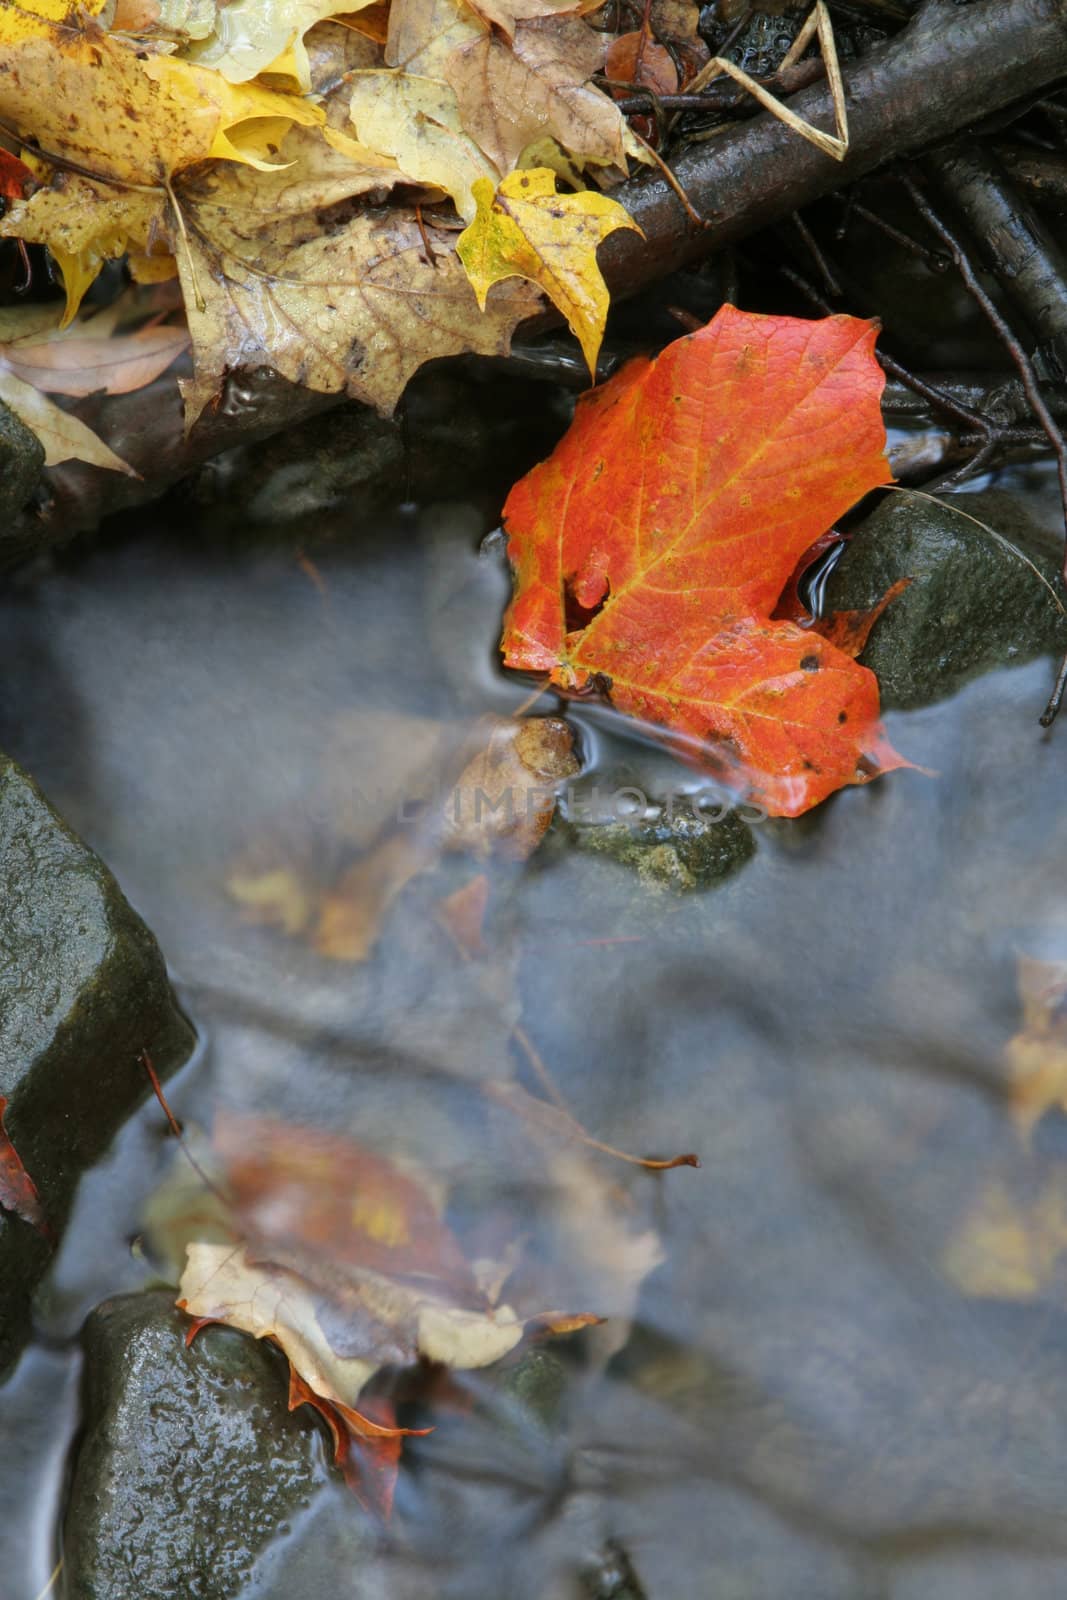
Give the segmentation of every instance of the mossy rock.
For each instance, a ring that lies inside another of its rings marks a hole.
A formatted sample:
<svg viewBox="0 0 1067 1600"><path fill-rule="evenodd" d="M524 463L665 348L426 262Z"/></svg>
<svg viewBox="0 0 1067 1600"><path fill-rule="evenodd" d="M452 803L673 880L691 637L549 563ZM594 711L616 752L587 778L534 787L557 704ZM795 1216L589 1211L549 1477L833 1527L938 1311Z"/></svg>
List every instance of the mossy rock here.
<svg viewBox="0 0 1067 1600"><path fill-rule="evenodd" d="M174 1308L170 1290L114 1298L93 1311L85 1327L84 1431L76 1459L63 1535L65 1593L74 1600L233 1600L243 1589L259 1553L288 1528L329 1476L323 1445L307 1407L288 1412L284 1361L266 1345L234 1330L211 1326L186 1346L187 1319Z"/></svg>
<svg viewBox="0 0 1067 1600"><path fill-rule="evenodd" d="M6 1130L37 1189L52 1232L61 1232L80 1176L105 1153L117 1130L149 1088L138 1054L147 1048L162 1076L184 1061L193 1044L192 1031L176 1006L158 945L99 858L70 831L33 782L13 761L0 755L0 890L4 912L0 928L0 1094L7 1099ZM49 1260L49 1242L18 1216L0 1210L0 1372L18 1352L28 1335L31 1295Z"/></svg>
<svg viewBox="0 0 1067 1600"><path fill-rule="evenodd" d="M643 823L609 822L571 823L566 831L574 848L604 856L632 870L643 884L651 888L681 891L705 888L728 879L750 859L757 849L751 829L734 810L717 820L677 812L674 816Z"/></svg>
<svg viewBox="0 0 1067 1600"><path fill-rule="evenodd" d="M830 610L863 610L875 605L897 580L910 579L909 587L893 601L875 626L861 660L878 676L884 708L910 709L943 699L983 672L1067 648L1067 624L1034 568L1055 587L1062 555L1059 544L1026 516L1010 495L992 493L948 496L944 505L912 495L891 495L860 527L827 588ZM1016 548L1011 549L971 519L979 519Z"/></svg>

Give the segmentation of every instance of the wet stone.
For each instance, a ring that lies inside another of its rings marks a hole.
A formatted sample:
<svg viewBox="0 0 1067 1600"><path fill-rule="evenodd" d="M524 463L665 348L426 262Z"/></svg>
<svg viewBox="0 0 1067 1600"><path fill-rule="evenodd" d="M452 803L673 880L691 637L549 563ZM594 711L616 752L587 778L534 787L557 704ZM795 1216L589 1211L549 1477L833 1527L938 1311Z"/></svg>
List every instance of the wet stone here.
<svg viewBox="0 0 1067 1600"><path fill-rule="evenodd" d="M31 780L12 760L0 755L0 1094L8 1100L5 1128L39 1193L43 1210L54 1233L61 1232L79 1176L104 1153L122 1122L148 1090L138 1054L146 1048L163 1076L189 1054L194 1036L174 1003L159 945L132 909L103 863L66 826ZM0 1210L0 1372L13 1360L29 1334L31 1296L51 1257L48 1242L23 1219Z"/></svg>
<svg viewBox="0 0 1067 1600"><path fill-rule="evenodd" d="M523 1419L534 1423L547 1432L551 1432L559 1423L564 1403L568 1379L568 1369L558 1355L550 1349L534 1346L524 1352L515 1364L499 1366L492 1385L496 1393L507 1405L513 1406Z"/></svg>
<svg viewBox="0 0 1067 1600"><path fill-rule="evenodd" d="M718 820L690 815L678 810L673 817L633 824L624 822L570 823L569 834L577 849L605 856L633 870L647 887L682 891L704 888L727 879L751 858L756 848L753 832L736 812L729 812Z"/></svg>
<svg viewBox="0 0 1067 1600"><path fill-rule="evenodd" d="M84 1434L76 1459L63 1536L66 1592L79 1600L236 1600L260 1552L275 1538L284 1538L329 1474L320 1437L306 1407L287 1412L284 1361L267 1346L233 1330L210 1326L186 1347L187 1319L173 1306L171 1291L158 1291L105 1301L90 1317L85 1328Z"/></svg>
<svg viewBox="0 0 1067 1600"><path fill-rule="evenodd" d="M8 407L0 403L0 530L7 528L33 497L44 463L44 451L38 439ZM5 541L4 534L0 531L0 555L2 555Z"/></svg>
<svg viewBox="0 0 1067 1600"><path fill-rule="evenodd" d="M878 675L884 708L911 709L948 697L973 677L997 667L1019 663L1067 647L1067 625L1025 557L1053 584L1062 558L1057 543L1022 512L1013 497L992 492L945 497L949 505L933 504L916 496L892 495L861 525L828 586L828 606L832 610L866 609L877 603L893 583L904 577L913 581L878 620L860 660ZM967 517L978 518L1016 547L1017 555Z"/></svg>

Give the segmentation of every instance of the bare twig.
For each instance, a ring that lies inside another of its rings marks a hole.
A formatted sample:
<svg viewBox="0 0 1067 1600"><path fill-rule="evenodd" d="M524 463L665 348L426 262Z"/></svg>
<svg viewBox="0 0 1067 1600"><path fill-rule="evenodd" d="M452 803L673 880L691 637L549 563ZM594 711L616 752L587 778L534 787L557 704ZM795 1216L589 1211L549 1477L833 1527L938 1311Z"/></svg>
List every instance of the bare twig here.
<svg viewBox="0 0 1067 1600"><path fill-rule="evenodd" d="M1067 576L1067 443L1042 394L1030 358L980 282L963 244L929 203L922 190L912 177L905 175L903 181L919 213L948 249L966 286L1006 348L1019 374L1029 404L1045 432L1055 455L1065 526L1064 572ZM1065 654L1052 694L1040 720L1042 726L1050 726L1058 714L1067 686L1067 654Z"/></svg>

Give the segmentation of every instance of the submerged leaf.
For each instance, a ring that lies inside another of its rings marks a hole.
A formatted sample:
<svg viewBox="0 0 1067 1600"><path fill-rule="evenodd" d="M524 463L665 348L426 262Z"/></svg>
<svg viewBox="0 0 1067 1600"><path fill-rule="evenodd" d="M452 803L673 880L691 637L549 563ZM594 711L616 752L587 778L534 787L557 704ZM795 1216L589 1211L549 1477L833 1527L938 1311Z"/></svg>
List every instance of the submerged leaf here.
<svg viewBox="0 0 1067 1600"><path fill-rule="evenodd" d="M45 450L45 466L51 466L73 459L135 477L136 471L110 449L98 435L77 417L63 410L38 389L0 366L0 398L37 436Z"/></svg>

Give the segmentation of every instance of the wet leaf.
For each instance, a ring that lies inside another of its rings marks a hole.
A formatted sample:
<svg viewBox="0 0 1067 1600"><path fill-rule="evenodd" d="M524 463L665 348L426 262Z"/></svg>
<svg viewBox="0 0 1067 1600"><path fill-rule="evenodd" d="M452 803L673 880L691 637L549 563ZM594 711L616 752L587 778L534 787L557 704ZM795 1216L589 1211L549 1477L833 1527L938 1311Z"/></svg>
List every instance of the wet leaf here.
<svg viewBox="0 0 1067 1600"><path fill-rule="evenodd" d="M490 724L482 747L469 761L443 806L443 847L447 850L463 851L484 858L496 853L521 860L533 853L551 822L559 789L581 769L573 750L573 733L566 723L559 718L532 718L521 720L501 719Z"/></svg>
<svg viewBox="0 0 1067 1600"><path fill-rule="evenodd" d="M304 38L315 24L337 15L357 13L372 0L231 0L217 7L213 31L192 51L192 58L201 65L214 68L231 83L245 83L273 66L279 58L289 53L295 83L303 93L311 88L310 68Z"/></svg>
<svg viewBox="0 0 1067 1600"><path fill-rule="evenodd" d="M446 63L454 50L487 33L487 27L463 0L391 0L386 53L386 63L410 73L444 79Z"/></svg>
<svg viewBox="0 0 1067 1600"><path fill-rule="evenodd" d="M620 227L641 231L618 203L599 193L557 194L555 173L545 168L514 172L504 179L495 195L489 182L482 178L473 186L479 212L455 246L483 310L491 287L513 277L527 278L543 289L566 318L583 349L590 372L594 375L609 302L608 291L596 261L596 248L603 239Z"/></svg>
<svg viewBox="0 0 1067 1600"><path fill-rule="evenodd" d="M564 13L578 15L595 9L601 0L471 0L472 8L487 21L498 26L509 38L513 36L519 23L542 18L554 17Z"/></svg>
<svg viewBox="0 0 1067 1600"><path fill-rule="evenodd" d="M9 202L23 199L35 176L22 161L5 149L0 148L0 197Z"/></svg>
<svg viewBox="0 0 1067 1600"><path fill-rule="evenodd" d="M13 344L0 344L0 363L22 380L46 392L78 397L98 392L117 394L132 392L154 381L190 344L186 328L148 327L113 337L94 337L92 322L77 337L58 335L32 337Z"/></svg>
<svg viewBox="0 0 1067 1600"><path fill-rule="evenodd" d="M669 51L640 30L618 36L613 40L607 52L604 70L608 78L621 84L648 88L654 93L662 95L675 93L678 88L678 74Z"/></svg>
<svg viewBox="0 0 1067 1600"><path fill-rule="evenodd" d="M36 1186L23 1164L4 1126L4 1115L9 1101L0 1095L0 1208L18 1216L47 1238L52 1235L44 1215Z"/></svg>
<svg viewBox="0 0 1067 1600"><path fill-rule="evenodd" d="M86 13L103 9L99 3L73 14L65 5L58 21L49 0L38 0L38 5L17 5L5 0L0 5L0 44L12 68L0 79L0 116L28 139L101 178L159 188L173 172L210 156L272 166L278 132L294 122L310 126L322 123L323 112L305 101L251 85L230 85L222 75L101 30Z"/></svg>
<svg viewBox="0 0 1067 1600"><path fill-rule="evenodd" d="M481 35L449 56L443 71L455 91L464 128L504 175L514 168L521 153L536 139L552 136L580 167L595 166L624 170L627 154L641 151L629 138L626 122L612 100L587 81L603 65L604 40L575 17L521 24L511 44L494 34Z"/></svg>
<svg viewBox="0 0 1067 1600"><path fill-rule="evenodd" d="M469 222L476 210L470 186L481 177L495 184L499 173L461 126L455 95L446 84L413 74L383 70L354 74L349 114L361 142L381 155L395 160L402 173L411 180L439 188L453 199L458 213Z"/></svg>
<svg viewBox="0 0 1067 1600"><path fill-rule="evenodd" d="M50 466L73 459L135 477L139 476L130 465L112 451L97 434L77 417L63 410L37 388L0 366L0 400L14 412L38 438L45 450L45 465Z"/></svg>
<svg viewBox="0 0 1067 1600"><path fill-rule="evenodd" d="M183 185L183 207L189 232L189 248L178 257L194 353L195 378L185 391L189 425L219 392L224 374L233 366L271 366L292 381L325 393L344 392L389 414L412 373L427 360L466 351L505 355L514 326L537 307L533 293L515 285L483 316L452 247L455 238L426 222L422 229L408 208L363 210L349 222L321 231L316 218L315 179L298 180L290 173L260 174L222 164ZM339 183L354 195L391 182L389 173L349 163L323 181L336 204Z"/></svg>
<svg viewBox="0 0 1067 1600"><path fill-rule="evenodd" d="M874 486L890 481L879 402L884 379L873 357L874 326L842 315L815 322L747 314L726 306L705 329L673 343L654 361L639 359L580 401L575 421L554 454L513 488L504 511L517 590L505 621L503 644L507 666L549 674L567 692L604 690L616 708L667 731L687 756L745 788L773 815L798 815L840 787L906 764L887 744L879 720L875 677L827 641L770 614L797 561L819 532Z"/></svg>
<svg viewBox="0 0 1067 1600"><path fill-rule="evenodd" d="M549 1311L530 1318L492 1303L481 1285L492 1272L468 1264L441 1217L430 1189L373 1152L345 1139L258 1119L219 1118L215 1141L232 1207L233 1239L189 1241L178 1302L194 1321L190 1337L206 1322L222 1322L280 1345L295 1371L289 1402L314 1404L328 1419L342 1465L351 1442L378 1447L365 1462L382 1474L372 1494L389 1500L396 1461L394 1442L410 1431L369 1415L359 1402L362 1390L381 1367L410 1366L421 1358L457 1369L490 1365L518 1345L529 1323L566 1332L597 1319Z"/></svg>
<svg viewBox="0 0 1067 1600"><path fill-rule="evenodd" d="M366 1509L388 1520L391 1515L404 1431L396 1427L395 1409L390 1401L376 1395L363 1401L364 1411L360 1412L317 1395L291 1365L288 1404L290 1412L303 1404L311 1405L325 1420L334 1442L334 1463L341 1470L346 1482ZM368 1421L388 1430L376 1436L368 1432ZM409 1430L417 1436L431 1430Z"/></svg>
<svg viewBox="0 0 1067 1600"><path fill-rule="evenodd" d="M68 294L68 321L103 262L129 251L149 255L155 233L167 227L166 188L175 171L213 156L262 168L276 165L280 140L292 123L316 127L325 119L322 110L309 102L251 85L232 86L218 73L104 33L83 13L80 27L52 19L48 0L39 0L38 10L0 3L0 45L13 67L0 78L0 118L32 144L69 161L90 178L36 163L51 183L26 201L16 203L0 221L0 235L47 243L59 260Z"/></svg>

